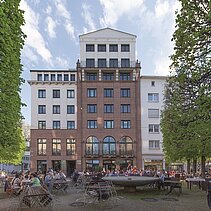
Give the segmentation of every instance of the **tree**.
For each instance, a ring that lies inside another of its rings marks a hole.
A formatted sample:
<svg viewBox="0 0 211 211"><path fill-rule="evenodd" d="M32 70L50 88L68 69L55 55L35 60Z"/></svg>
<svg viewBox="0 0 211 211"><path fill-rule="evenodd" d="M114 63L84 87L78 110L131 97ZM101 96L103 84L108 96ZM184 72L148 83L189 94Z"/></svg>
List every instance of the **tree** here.
<svg viewBox="0 0 211 211"><path fill-rule="evenodd" d="M23 48L25 36L22 31L21 27L24 23L23 12L19 8L20 0L1 0L0 3L0 153L0 161L7 163L12 163L16 164L20 162L22 157L25 146L25 140L23 137L21 129L21 121L22 117L21 112L21 106L20 87L24 80L21 78L22 68L21 61L20 63L21 49Z"/></svg>
<svg viewBox="0 0 211 211"><path fill-rule="evenodd" d="M170 57L172 61L171 68L173 70L165 88L165 97L164 101L165 107L162 114L161 126L164 137L163 143L164 149L171 159L180 158L193 159L201 157L203 170L204 175L205 157L210 157L211 153L210 141L211 133L210 127L211 123L211 40L211 1L207 0L179 0L181 4L181 10L176 12L176 29L171 40L175 42L174 54ZM174 152L170 151L177 149L176 157L174 156ZM182 146L174 149L171 145ZM171 124L167 125L170 120Z"/></svg>

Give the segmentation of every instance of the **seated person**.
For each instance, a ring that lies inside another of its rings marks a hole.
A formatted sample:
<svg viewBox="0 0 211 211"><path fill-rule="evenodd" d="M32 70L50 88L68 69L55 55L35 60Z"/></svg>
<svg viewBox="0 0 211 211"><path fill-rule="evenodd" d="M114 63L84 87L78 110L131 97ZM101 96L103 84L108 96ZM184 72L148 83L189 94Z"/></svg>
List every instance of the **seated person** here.
<svg viewBox="0 0 211 211"><path fill-rule="evenodd" d="M36 187L41 186L41 183L37 175L38 174L32 173L31 176L31 187Z"/></svg>

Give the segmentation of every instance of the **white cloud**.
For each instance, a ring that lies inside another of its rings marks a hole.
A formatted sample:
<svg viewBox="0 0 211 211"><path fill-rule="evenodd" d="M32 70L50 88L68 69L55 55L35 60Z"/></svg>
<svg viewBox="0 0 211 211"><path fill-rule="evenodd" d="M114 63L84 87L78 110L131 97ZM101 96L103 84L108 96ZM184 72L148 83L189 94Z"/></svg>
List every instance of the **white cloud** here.
<svg viewBox="0 0 211 211"><path fill-rule="evenodd" d="M50 15L52 11L52 7L49 5L48 5L45 12L49 15Z"/></svg>
<svg viewBox="0 0 211 211"><path fill-rule="evenodd" d="M39 21L39 15L34 12L29 6L26 2L25 0L22 0L19 7L25 11L24 16L26 24L22 27L23 32L27 35L27 37L25 42L25 46L26 45L36 51L37 55L38 53L42 58L44 60L50 65L51 65L51 61L52 57L50 50L46 47L46 43L45 43L44 39L39 31L39 25L38 27ZM30 60L30 59L28 56L27 58Z"/></svg>
<svg viewBox="0 0 211 211"><path fill-rule="evenodd" d="M67 9L66 8L63 1L61 0L56 0L55 3L55 4L57 11L57 16L59 16L63 18L64 20L63 19L62 23L65 28L67 32L73 40L77 39L75 37L75 31L74 27L72 23L71 16Z"/></svg>
<svg viewBox="0 0 211 211"><path fill-rule="evenodd" d="M55 29L57 24L56 23L49 15L46 19L47 26L47 30L49 34L49 35L51 38L55 38L56 36L56 34Z"/></svg>
<svg viewBox="0 0 211 211"><path fill-rule="evenodd" d="M69 61L60 57L56 57L56 60L54 62L55 66L60 67L63 69L64 68L69 68L70 66L69 62L67 62Z"/></svg>
<svg viewBox="0 0 211 211"><path fill-rule="evenodd" d="M92 31L96 30L96 29L93 19L92 14L94 14L90 12L90 5L89 5L85 3L83 4L82 5L82 17L83 17L85 22L88 26L88 30L87 28L83 28L85 29L84 33L86 33L88 31Z"/></svg>

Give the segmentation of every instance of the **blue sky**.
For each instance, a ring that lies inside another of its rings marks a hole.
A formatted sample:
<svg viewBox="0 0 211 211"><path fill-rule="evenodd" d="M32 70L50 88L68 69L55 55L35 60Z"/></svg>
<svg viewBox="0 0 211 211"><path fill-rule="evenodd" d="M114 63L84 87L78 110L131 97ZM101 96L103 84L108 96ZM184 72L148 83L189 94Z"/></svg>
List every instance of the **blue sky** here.
<svg viewBox="0 0 211 211"><path fill-rule="evenodd" d="M25 24L22 30L27 36L24 47L22 51L23 77L26 81L22 88L22 101L28 105L22 109L22 113L25 118L25 123L31 124L30 116L31 104L30 87L27 82L30 78L30 69L64 69L75 68L76 61L79 57L79 35L102 28L109 27L122 31L137 35L137 41L136 50L137 57L141 62L141 75L168 75L170 62L169 55L173 53L173 44L171 40L175 27L175 12L180 6L177 0L21 0L20 8L24 10Z"/></svg>

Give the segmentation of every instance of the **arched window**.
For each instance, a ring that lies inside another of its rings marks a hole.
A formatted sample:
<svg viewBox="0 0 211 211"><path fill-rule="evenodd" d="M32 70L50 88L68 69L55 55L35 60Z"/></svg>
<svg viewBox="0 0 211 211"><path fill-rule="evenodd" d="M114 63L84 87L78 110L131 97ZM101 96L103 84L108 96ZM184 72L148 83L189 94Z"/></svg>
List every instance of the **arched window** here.
<svg viewBox="0 0 211 211"><path fill-rule="evenodd" d="M119 153L121 157L121 155L124 156L132 156L133 154L133 142L131 138L127 136L123 136L125 137L122 137L119 143Z"/></svg>
<svg viewBox="0 0 211 211"><path fill-rule="evenodd" d="M103 143L103 155L115 155L116 153L116 142L114 138L110 136L108 136L104 138Z"/></svg>
<svg viewBox="0 0 211 211"><path fill-rule="evenodd" d="M99 155L99 141L96 137L92 136L91 136L87 138L86 143L86 149L85 149L86 151L86 155Z"/></svg>

